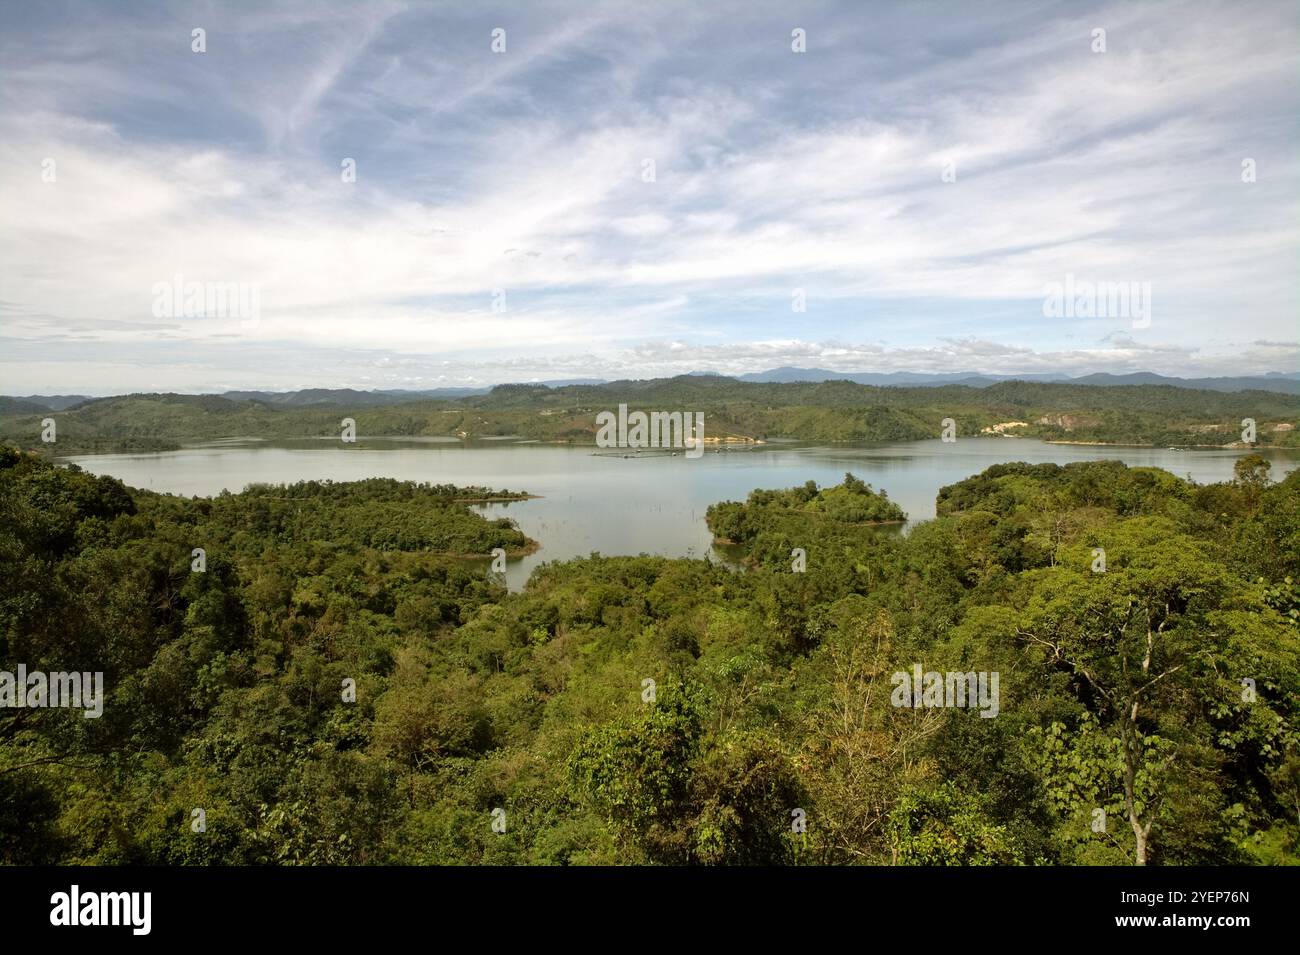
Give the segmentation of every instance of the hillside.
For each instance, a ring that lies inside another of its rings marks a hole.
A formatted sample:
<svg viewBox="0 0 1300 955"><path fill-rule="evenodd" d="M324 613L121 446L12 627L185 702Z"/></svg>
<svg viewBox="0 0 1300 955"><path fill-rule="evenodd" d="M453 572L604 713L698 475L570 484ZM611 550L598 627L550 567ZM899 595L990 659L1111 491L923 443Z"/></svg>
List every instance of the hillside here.
<svg viewBox="0 0 1300 955"><path fill-rule="evenodd" d="M354 418L359 441L369 437L452 436L471 438L509 435L582 444L594 443L597 413L626 403L630 409L704 412L707 435L852 443L919 440L939 437L944 418L953 418L958 439L1011 420L1028 423L1013 434L1047 440L1158 446L1222 446L1241 442L1242 419L1255 419L1259 446L1300 447L1294 427L1300 419L1300 398L1264 391L1222 392L1153 385L1101 387L1078 384L1007 381L984 386L881 387L844 382L749 383L719 376L680 376L675 378L587 385L501 385L482 395L381 404L353 400L345 393L331 393L326 400L305 406L217 396L146 394L88 400L63 412L11 410L0 414L0 441L39 451L42 419L55 418L59 451L154 450L226 438L308 439L338 437L343 417Z"/></svg>
<svg viewBox="0 0 1300 955"><path fill-rule="evenodd" d="M483 567L442 555L518 543L517 530L467 512L463 502L485 492L391 481L303 484L193 499L151 493L0 449L1 671L78 669L103 673L98 719L71 709L0 709L0 864L503 864L1277 865L1299 862L1300 726L1300 471L1273 485L1263 459L1243 458L1233 483L1195 486L1159 470L1104 463L998 466L940 492L939 517L899 536L868 526L897 509L862 483L768 491L710 509L710 525L741 540L746 571L701 560L597 556L539 567L524 593L510 594ZM951 695L902 691L921 670L971 691ZM196 806L206 814L201 837L189 825Z"/></svg>

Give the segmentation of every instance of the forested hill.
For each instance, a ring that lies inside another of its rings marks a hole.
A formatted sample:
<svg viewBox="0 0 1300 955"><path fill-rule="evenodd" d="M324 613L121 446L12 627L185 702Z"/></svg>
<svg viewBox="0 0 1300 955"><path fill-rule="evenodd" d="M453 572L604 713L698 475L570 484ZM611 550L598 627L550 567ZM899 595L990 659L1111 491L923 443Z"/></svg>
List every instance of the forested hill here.
<svg viewBox="0 0 1300 955"><path fill-rule="evenodd" d="M718 542L745 546L749 562L756 562L771 554L785 558L814 536L821 542L834 542L845 559L851 559L855 549L871 549L871 528L904 522L908 515L882 491L878 492L850 473L846 473L844 482L836 487L819 489L813 480L800 487L777 491L758 489L751 492L745 503L721 502L708 506L705 519Z"/></svg>
<svg viewBox="0 0 1300 955"><path fill-rule="evenodd" d="M937 517L902 537L872 526L894 506L854 478L837 487L765 491L709 512L716 531L741 539L749 568L738 572L701 560L601 557L542 565L521 594L509 594L484 568L437 552L517 544L517 530L464 511L472 492L378 480L354 485L307 484L193 499L146 493L29 455L0 450L0 694L17 669L104 673L103 714L90 720L74 709L0 707L0 863L513 864L1295 864L1300 861L1300 471L1274 485L1262 457L1243 457L1232 483L1195 486L1162 471L1108 462L997 466L941 492ZM899 679L921 671L972 676L972 697L951 707L921 694L901 700Z"/></svg>
<svg viewBox="0 0 1300 955"><path fill-rule="evenodd" d="M253 399L165 394L135 395L89 400L58 412L32 409L25 404L0 406L0 440L24 448L62 451L166 449L185 443L229 438L338 439L343 418L355 419L358 441L368 437L453 436L468 438L515 435L542 440L594 443L597 414L625 403L631 410L703 412L706 436L839 442L900 441L939 437L944 419L953 419L959 439L1002 424L1008 434L1055 440L1161 446L1217 446L1241 443L1244 419L1255 421L1257 445L1299 447L1300 397L1263 391L1223 392L1150 385L1113 387L1010 381L982 387L877 387L845 381L777 383L753 383L715 376L682 376L677 378L551 388L544 385L500 385L487 394L444 400L423 400L378 406L345 398L304 407ZM56 440L51 444L41 438L46 418L54 421Z"/></svg>

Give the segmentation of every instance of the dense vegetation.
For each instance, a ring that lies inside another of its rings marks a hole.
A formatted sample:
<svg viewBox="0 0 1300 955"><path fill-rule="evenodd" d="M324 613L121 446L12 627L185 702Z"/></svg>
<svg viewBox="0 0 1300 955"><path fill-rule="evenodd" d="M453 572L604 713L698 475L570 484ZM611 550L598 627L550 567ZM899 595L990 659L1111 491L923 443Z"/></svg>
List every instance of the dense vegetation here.
<svg viewBox="0 0 1300 955"><path fill-rule="evenodd" d="M718 543L744 546L744 561L750 564L790 557L795 549L815 538L822 551L816 557L826 562L832 552L850 560L855 552L872 547L871 529L882 524L897 524L906 520L906 513L882 491L878 492L851 474L846 474L842 485L820 490L812 480L800 487L777 491L757 489L751 492L745 503L723 502L708 507L706 519ZM805 564L808 554L802 547Z"/></svg>
<svg viewBox="0 0 1300 955"><path fill-rule="evenodd" d="M0 440L28 448L66 453L101 450L161 450L189 442L241 437L304 439L339 438L343 417L355 419L358 439L427 436L479 437L513 435L551 441L594 443L597 413L626 403L631 410L703 412L707 437L785 438L822 442L905 441L940 437L944 419L952 418L958 436L972 436L996 425L1022 421L1007 434L1056 440L1161 446L1227 445L1242 442L1243 418L1255 420L1259 445L1300 446L1295 429L1300 408L1295 396L1263 391L1222 392L1149 385L1108 387L1011 381L984 387L875 387L844 381L813 383L748 383L712 376L683 376L669 379L549 388L542 385L504 385L484 395L376 406L367 402L291 406L260 400L211 396L137 395L92 400L59 412L29 410L24 404L0 405ZM49 417L56 421L56 443L42 444L42 422Z"/></svg>
<svg viewBox="0 0 1300 955"><path fill-rule="evenodd" d="M127 863L1134 863L1294 863L1300 860L1300 587L1300 472L1273 484L1263 459L1244 458L1232 483L1197 487L1158 470L1103 463L997 466L941 492L938 518L899 536L871 526L898 509L853 478L837 488L763 492L709 511L714 533L740 542L749 565L741 572L699 560L597 557L540 567L524 593L508 595L484 567L438 553L520 545L516 530L469 513L462 502L483 494L381 481L300 485L190 500L127 489L117 481L0 451L0 669L104 670L107 700L101 719L55 709L0 710L0 861ZM892 706L893 673L924 669L1000 673L1000 711ZM193 572L191 550L206 548L206 572ZM806 551L806 570L792 570L790 548Z"/></svg>

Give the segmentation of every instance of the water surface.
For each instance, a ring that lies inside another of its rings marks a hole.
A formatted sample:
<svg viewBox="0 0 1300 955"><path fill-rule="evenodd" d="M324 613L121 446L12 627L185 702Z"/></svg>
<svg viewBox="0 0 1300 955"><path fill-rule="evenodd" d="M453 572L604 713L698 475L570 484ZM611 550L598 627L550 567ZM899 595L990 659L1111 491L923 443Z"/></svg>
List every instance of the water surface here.
<svg viewBox="0 0 1300 955"><path fill-rule="evenodd" d="M751 489L790 487L812 479L822 486L837 484L848 470L900 504L913 521L934 517L937 491L997 463L1022 460L1033 463L1117 459L1133 466L1156 466L1201 483L1229 480L1241 452L1223 449L1176 451L1161 449L1060 445L1028 439L966 438L950 444L937 440L839 448L776 442L749 450L712 451L697 459L664 456L592 454L594 449L515 440L463 443L453 438L294 442L229 441L168 452L84 455L65 458L94 473L113 475L131 486L186 495L213 495L223 490L238 491L251 483L287 483L310 479L352 480L375 477L508 489L541 495L539 499L476 508L487 516L514 518L523 532L543 545L537 552L509 563L506 582L517 590L539 563L593 553L717 557L703 519L708 504L723 500L742 500ZM1300 451L1262 451L1273 464L1273 479L1280 479L1300 464Z"/></svg>

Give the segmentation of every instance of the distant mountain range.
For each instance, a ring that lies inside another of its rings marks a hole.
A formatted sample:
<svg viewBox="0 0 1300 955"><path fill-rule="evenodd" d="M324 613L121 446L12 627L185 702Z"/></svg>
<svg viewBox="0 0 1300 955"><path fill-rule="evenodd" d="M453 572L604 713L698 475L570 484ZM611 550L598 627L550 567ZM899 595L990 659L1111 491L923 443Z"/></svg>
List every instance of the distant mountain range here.
<svg viewBox="0 0 1300 955"><path fill-rule="evenodd" d="M318 404L347 404L365 406L383 405L423 399L454 399L489 393L494 386L457 387L415 390L384 390L362 391L351 389L307 389L291 392L241 391L224 392L221 396L233 400L255 400L274 405L303 406ZM529 383L554 388L576 385L597 385L606 383L604 379L578 378L552 380Z"/></svg>
<svg viewBox="0 0 1300 955"><path fill-rule="evenodd" d="M446 388L423 390L377 390L365 391L353 389L324 389L318 388L287 392L245 391L231 391L222 393L221 397L233 400L251 400L273 405L298 407L319 404L349 404L359 406L377 406L430 398L443 398L454 399L487 392L489 388Z"/></svg>
<svg viewBox="0 0 1300 955"><path fill-rule="evenodd" d="M48 396L35 395L31 396L10 397L0 396L0 413L33 413L41 411L60 411L90 399L86 396L80 395L54 395Z"/></svg>
<svg viewBox="0 0 1300 955"><path fill-rule="evenodd" d="M1300 396L1300 373L1271 372L1261 376L1190 378L1169 377L1147 372L1118 375L1099 373L1078 377L1052 374L988 375L973 373L930 374L903 372L879 373L868 372L846 373L814 368L783 367L734 377L737 381L763 383L845 381L874 386L929 387L955 385L982 388L1004 381L1020 381L1098 386L1166 385L1179 388L1228 392L1256 390ZM286 392L254 391L227 391L219 396L232 400L249 400L282 407L305 407L315 405L381 406L425 399L454 399L487 394L496 386L412 390L305 389ZM0 414L31 414L46 411L61 411L94 398L80 395L33 395L16 397L0 396ZM551 388L609 384L605 379L581 378L520 383ZM689 377L732 377L704 371L691 373Z"/></svg>
<svg viewBox="0 0 1300 955"><path fill-rule="evenodd" d="M1248 390L1260 390L1300 395L1300 373L1289 374L1273 372L1260 376L1216 377L1187 379L1142 372L1120 375L1100 373L1077 377L1055 374L991 375L973 373L926 374L904 372L882 373L843 373L820 369L783 367L762 372L738 376L738 380L750 382L782 382L844 380L866 385L916 387L950 385L984 387L1002 381L1012 380L1104 386L1141 385L1164 385L1182 388L1228 392Z"/></svg>

